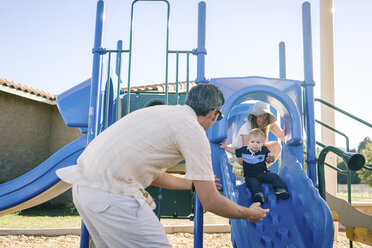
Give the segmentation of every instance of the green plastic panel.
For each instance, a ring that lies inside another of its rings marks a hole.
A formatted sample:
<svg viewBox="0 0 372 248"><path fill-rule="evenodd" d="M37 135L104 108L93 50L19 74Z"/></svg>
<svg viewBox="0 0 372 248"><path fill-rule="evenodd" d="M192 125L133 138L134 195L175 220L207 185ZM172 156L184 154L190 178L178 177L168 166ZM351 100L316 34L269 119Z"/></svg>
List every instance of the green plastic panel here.
<svg viewBox="0 0 372 248"><path fill-rule="evenodd" d="M191 190L172 190L162 189L161 215L161 217L170 217L177 218L188 217L192 212L192 194ZM151 186L146 189L151 195L155 201L157 206L154 211L157 216L158 210L159 204L158 199L159 191L159 187Z"/></svg>
<svg viewBox="0 0 372 248"><path fill-rule="evenodd" d="M132 112L138 109L156 105L161 105L166 104L166 98L164 94L146 93L131 93L130 96L130 112ZM127 107L127 100L128 96L127 94L123 96L122 105L122 115L123 117L126 113ZM177 103L175 94L170 94L169 93L168 98L169 105L176 105ZM184 104L186 98L186 94L179 94L179 99L178 103L182 105Z"/></svg>

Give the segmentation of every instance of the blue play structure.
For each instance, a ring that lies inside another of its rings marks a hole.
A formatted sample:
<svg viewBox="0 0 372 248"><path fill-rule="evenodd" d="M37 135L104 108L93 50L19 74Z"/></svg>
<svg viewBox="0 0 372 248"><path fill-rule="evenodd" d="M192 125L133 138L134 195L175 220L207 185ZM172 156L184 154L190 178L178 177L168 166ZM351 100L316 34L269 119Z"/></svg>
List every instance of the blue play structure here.
<svg viewBox="0 0 372 248"><path fill-rule="evenodd" d="M166 65L168 68L168 54L173 53L178 54L186 54L188 61L190 53L197 56L197 74L196 83L212 83L219 87L224 95L226 102L222 109L225 118L218 122L207 131L211 145L213 168L216 175L221 179L225 196L238 204L248 207L252 204L251 196L245 185L236 179L224 150L220 148L220 142L226 139L229 143L243 123L243 119L251 110L251 104L245 102L251 100L260 100L268 103L277 111L286 130L286 141L283 145L280 170L276 169L289 188L290 196L289 200L278 200L268 185L264 184L265 200L264 208L269 208L270 212L264 220L258 223L252 223L245 220L230 220L233 247L332 247L334 233L331 212L324 200L320 196L317 189L316 169L314 105L310 16L310 3L303 3L304 68L305 74L304 81L285 79L285 67L282 42L281 46L281 78L249 77L215 78L208 81L205 77L205 58L206 54L205 41L206 6L204 2L199 2L198 19L198 47L191 51L168 51L168 29ZM116 50L107 50L102 47L102 39L104 2L100 0L97 3L96 28L93 52L93 65L92 78L81 83L57 97L58 108L67 126L80 128L81 132L87 135L69 144L32 171L10 182L0 185L0 216L12 212L34 206L54 197L68 189L58 178L55 173L56 169L73 164L89 142L95 138L99 133L127 113L137 108L130 105L134 98L130 91L130 67L132 40L132 32L130 38L130 50L123 50L120 41ZM203 208L195 193L194 230L194 247L203 247ZM183 103L185 97L177 94L168 96L167 71L165 93L152 96L148 94L144 99L151 105L156 97L161 103ZM126 91L121 90L120 66L122 53L129 53L128 87ZM89 234L82 224L81 247L89 247ZM110 72L111 53L117 54L115 73ZM304 140L306 140L306 160L304 160ZM108 55L107 66L103 62L104 55ZM167 4L169 22L169 3L164 0ZM305 161L307 165L307 174L304 169Z"/></svg>
<svg viewBox="0 0 372 248"><path fill-rule="evenodd" d="M225 195L238 204L249 207L252 203L251 194L244 183L237 185L234 173L225 152L219 147L219 143L227 137L227 129L235 127L226 125L230 119L229 115L240 102L248 100L259 100L267 102L276 108L285 124L287 135L287 142L283 146L283 151L281 161L280 175L287 185L291 195L288 200L278 200L267 184L263 184L266 201L262 208L270 208L270 213L263 221L255 224L244 220L230 220L232 232L232 241L235 247L332 247L333 241L333 220L328 206L320 196L312 181L305 173L303 168L302 119L302 102L301 95L303 82L291 80L256 77L245 77L243 78L224 78L212 79L211 83L215 84L223 91L226 101L222 111L227 118L217 123L207 131L211 144L214 170L218 177L222 178ZM241 110L241 115L246 117L247 111Z"/></svg>

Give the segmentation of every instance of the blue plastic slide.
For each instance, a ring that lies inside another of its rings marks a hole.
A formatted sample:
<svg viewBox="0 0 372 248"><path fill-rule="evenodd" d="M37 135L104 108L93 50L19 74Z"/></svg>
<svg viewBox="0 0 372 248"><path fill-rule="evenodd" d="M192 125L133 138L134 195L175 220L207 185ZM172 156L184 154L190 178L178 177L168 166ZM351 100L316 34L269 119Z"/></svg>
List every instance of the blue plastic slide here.
<svg viewBox="0 0 372 248"><path fill-rule="evenodd" d="M285 127L286 139L283 149L279 174L288 187L291 198L284 200L277 199L273 191L267 184L263 184L265 199L263 207L271 209L268 216L262 221L255 224L244 220L231 220L231 236L234 247L248 248L271 247L310 247L325 248L332 247L334 232L332 216L329 208L316 189L303 168L304 159L302 107L302 82L293 80L257 77L239 77L235 78L219 78L211 79L211 83L217 85L224 94L225 100L222 111L225 117L220 121L215 123L207 132L211 145L213 169L217 177L221 179L224 195L240 205L248 207L252 204L251 195L244 182L237 183L234 173L224 150L220 148L220 142L226 139L230 143L244 121L243 120L251 110L247 105L252 100L258 100L266 102L276 109ZM312 114L308 110L307 115Z"/></svg>
<svg viewBox="0 0 372 248"><path fill-rule="evenodd" d="M328 207L321 197L309 178L306 176L301 164L298 163L291 154L291 147L286 146L284 150L280 175L284 180L289 188L290 196L289 200L283 200L277 199L273 191L267 184L263 184L265 199L265 204L261 207L271 209L268 215L263 221L256 223L252 223L245 220L230 220L231 226L231 236L234 247L324 247L332 247L333 241L333 221ZM232 166L228 161L225 151L215 145L213 151L218 153L223 179L223 184L224 192L227 197L240 205L248 207L252 204L251 195L244 182L237 186L235 176L232 170Z"/></svg>
<svg viewBox="0 0 372 248"><path fill-rule="evenodd" d="M76 164L77 159L85 148L86 144L86 137L84 136L69 144L57 152L41 164L29 172L13 180L0 185L0 216L17 211L35 206L51 199L66 191L69 187L69 185L62 182L55 173L56 170L70 165Z"/></svg>

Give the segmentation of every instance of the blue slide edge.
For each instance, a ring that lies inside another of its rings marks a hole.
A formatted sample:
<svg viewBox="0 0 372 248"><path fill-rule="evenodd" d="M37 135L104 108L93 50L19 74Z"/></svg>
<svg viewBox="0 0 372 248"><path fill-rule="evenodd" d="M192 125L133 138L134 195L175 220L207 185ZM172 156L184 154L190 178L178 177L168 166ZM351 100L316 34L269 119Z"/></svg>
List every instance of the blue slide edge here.
<svg viewBox="0 0 372 248"><path fill-rule="evenodd" d="M76 164L77 159L84 150L86 145L86 136L83 136L67 145L54 154L41 164L27 173L15 179L0 185L0 211L2 211L18 205L26 201L31 199L47 190L58 182L60 181L55 172L57 169Z"/></svg>

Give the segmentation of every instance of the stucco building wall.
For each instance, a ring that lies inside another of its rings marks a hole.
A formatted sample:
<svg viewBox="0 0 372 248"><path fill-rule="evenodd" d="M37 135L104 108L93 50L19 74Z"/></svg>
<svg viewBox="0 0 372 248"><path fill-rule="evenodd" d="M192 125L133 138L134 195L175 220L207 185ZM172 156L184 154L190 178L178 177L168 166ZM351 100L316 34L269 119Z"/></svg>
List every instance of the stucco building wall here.
<svg viewBox="0 0 372 248"><path fill-rule="evenodd" d="M13 94L6 92L0 90L0 184L14 179L26 173L36 167L60 149L83 135L75 128L70 128L66 127L54 101L41 102L21 96L28 93L20 93L20 95ZM56 198L53 203L64 203L71 200L71 193L67 192Z"/></svg>

